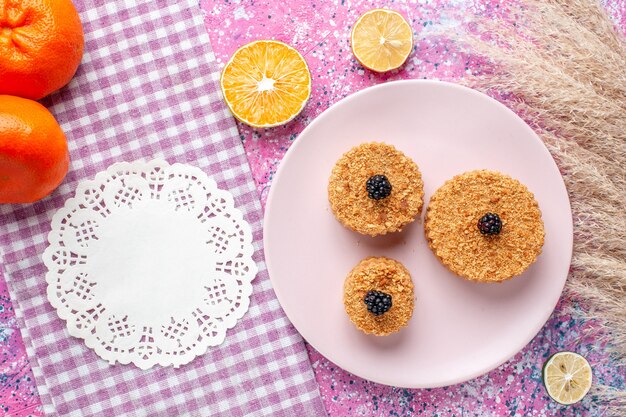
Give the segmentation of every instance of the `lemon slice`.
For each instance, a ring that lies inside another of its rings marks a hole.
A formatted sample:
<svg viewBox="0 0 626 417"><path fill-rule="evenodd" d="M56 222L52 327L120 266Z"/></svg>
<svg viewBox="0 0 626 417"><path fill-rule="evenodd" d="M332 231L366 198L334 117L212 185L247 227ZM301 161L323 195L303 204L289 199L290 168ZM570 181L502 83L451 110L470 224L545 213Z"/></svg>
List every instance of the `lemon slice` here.
<svg viewBox="0 0 626 417"><path fill-rule="evenodd" d="M587 360L579 354L563 351L565 352L559 352L551 356L544 365L543 372L543 381L549 396L560 404L568 405L573 404L581 400L588 392L592 383L592 370Z"/></svg>
<svg viewBox="0 0 626 417"><path fill-rule="evenodd" d="M393 10L381 9L374 9L363 14L356 22L352 31L351 41L352 51L359 62L368 69L378 72L385 72L399 67L405 62L413 47L412 29L403 16Z"/></svg>
<svg viewBox="0 0 626 417"><path fill-rule="evenodd" d="M292 47L281 42L272 40L261 40L244 45L235 52L223 70L221 78L221 87L226 103L235 117L239 120L251 126L264 128L281 125L293 119L304 107L310 95L311 89L311 77L307 64L299 52Z"/></svg>

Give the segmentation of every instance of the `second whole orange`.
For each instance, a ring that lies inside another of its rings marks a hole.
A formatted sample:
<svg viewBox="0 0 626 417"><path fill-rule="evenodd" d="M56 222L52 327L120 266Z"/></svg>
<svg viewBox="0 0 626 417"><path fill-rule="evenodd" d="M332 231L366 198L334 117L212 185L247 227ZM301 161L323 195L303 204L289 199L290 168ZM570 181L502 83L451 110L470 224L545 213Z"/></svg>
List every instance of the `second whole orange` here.
<svg viewBox="0 0 626 417"><path fill-rule="evenodd" d="M51 193L63 180L68 170L69 162L68 148L65 136L61 128L51 113L43 106L35 101L14 96L0 95L0 203L29 203L39 200Z"/></svg>
<svg viewBox="0 0 626 417"><path fill-rule="evenodd" d="M79 16L71 0L0 0L0 94L8 94L38 100L66 85L74 75L82 58L84 43L83 31Z"/></svg>

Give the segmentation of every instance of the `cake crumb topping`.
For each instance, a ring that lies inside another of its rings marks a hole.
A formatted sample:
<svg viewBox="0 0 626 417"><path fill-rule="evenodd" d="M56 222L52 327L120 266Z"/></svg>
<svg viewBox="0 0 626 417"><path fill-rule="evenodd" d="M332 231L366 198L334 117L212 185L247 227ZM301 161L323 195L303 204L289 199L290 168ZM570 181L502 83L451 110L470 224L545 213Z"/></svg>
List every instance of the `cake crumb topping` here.
<svg viewBox="0 0 626 417"><path fill-rule="evenodd" d="M367 143L355 147L344 154L333 168L329 182L328 193L331 208L337 219L345 226L362 234L373 236L400 231L407 224L413 221L421 212L423 204L423 184L420 172L415 162L391 145L380 143ZM375 176L384 176L392 186L390 194L380 199L369 198L367 187L368 180Z"/></svg>
<svg viewBox="0 0 626 417"><path fill-rule="evenodd" d="M386 257L369 257L362 260L348 275L344 283L344 306L351 321L361 330L366 333L382 336L395 332L406 326L413 313L414 305L414 286L408 271L400 262ZM364 300L369 291L377 291L390 295L393 302L391 308L383 314L375 315L368 311L368 307Z"/></svg>
<svg viewBox="0 0 626 417"><path fill-rule="evenodd" d="M429 246L444 265L453 272L467 279L485 282L500 282L522 273L533 263L541 252L544 241L545 232L540 210L534 196L523 184L507 175L495 171L477 170L458 175L445 183L432 196L427 210L425 222L425 231ZM501 231L497 234L485 236L476 225L486 213L497 213L501 223Z"/></svg>

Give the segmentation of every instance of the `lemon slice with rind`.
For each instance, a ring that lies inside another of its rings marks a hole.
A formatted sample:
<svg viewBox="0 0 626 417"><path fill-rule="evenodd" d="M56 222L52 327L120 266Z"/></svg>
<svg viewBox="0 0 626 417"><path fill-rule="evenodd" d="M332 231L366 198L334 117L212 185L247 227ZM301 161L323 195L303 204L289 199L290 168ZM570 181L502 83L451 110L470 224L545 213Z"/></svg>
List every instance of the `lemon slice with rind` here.
<svg viewBox="0 0 626 417"><path fill-rule="evenodd" d="M591 387L592 381L592 370L587 360L582 356L576 353L564 351L556 353L549 358L544 365L543 370L543 381L549 396L560 404L568 405L573 404L581 400L588 392Z"/></svg>
<svg viewBox="0 0 626 417"><path fill-rule="evenodd" d="M293 119L304 107L310 95L311 89L311 76L305 60L297 50L287 44L273 40L261 40L244 45L235 52L223 70L221 80L221 88L228 107L237 119L251 126L265 128L281 125Z"/></svg>
<svg viewBox="0 0 626 417"><path fill-rule="evenodd" d="M352 51L359 62L368 69L378 72L383 72L398 68L404 63L411 52L413 47L413 38L412 29L402 15L395 11L386 9L374 9L363 14L356 22L352 31L351 41Z"/></svg>

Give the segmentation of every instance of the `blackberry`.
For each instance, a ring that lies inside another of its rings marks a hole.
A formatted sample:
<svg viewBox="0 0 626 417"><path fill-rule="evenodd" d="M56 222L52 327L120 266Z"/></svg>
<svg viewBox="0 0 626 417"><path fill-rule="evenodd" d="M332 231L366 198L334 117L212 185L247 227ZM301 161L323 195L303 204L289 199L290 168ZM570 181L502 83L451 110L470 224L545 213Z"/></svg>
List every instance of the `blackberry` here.
<svg viewBox="0 0 626 417"><path fill-rule="evenodd" d="M483 235L497 235L501 232L502 226L502 222L498 214L492 213L486 213L478 222L478 228Z"/></svg>
<svg viewBox="0 0 626 417"><path fill-rule="evenodd" d="M378 291L368 291L364 299L364 302L367 306L367 310L375 316L379 316L387 312L392 306L392 299L391 295Z"/></svg>
<svg viewBox="0 0 626 417"><path fill-rule="evenodd" d="M369 198L377 200L383 199L389 196L392 190L392 186L388 179L385 175L375 175L370 177L367 181L366 186L367 193Z"/></svg>

